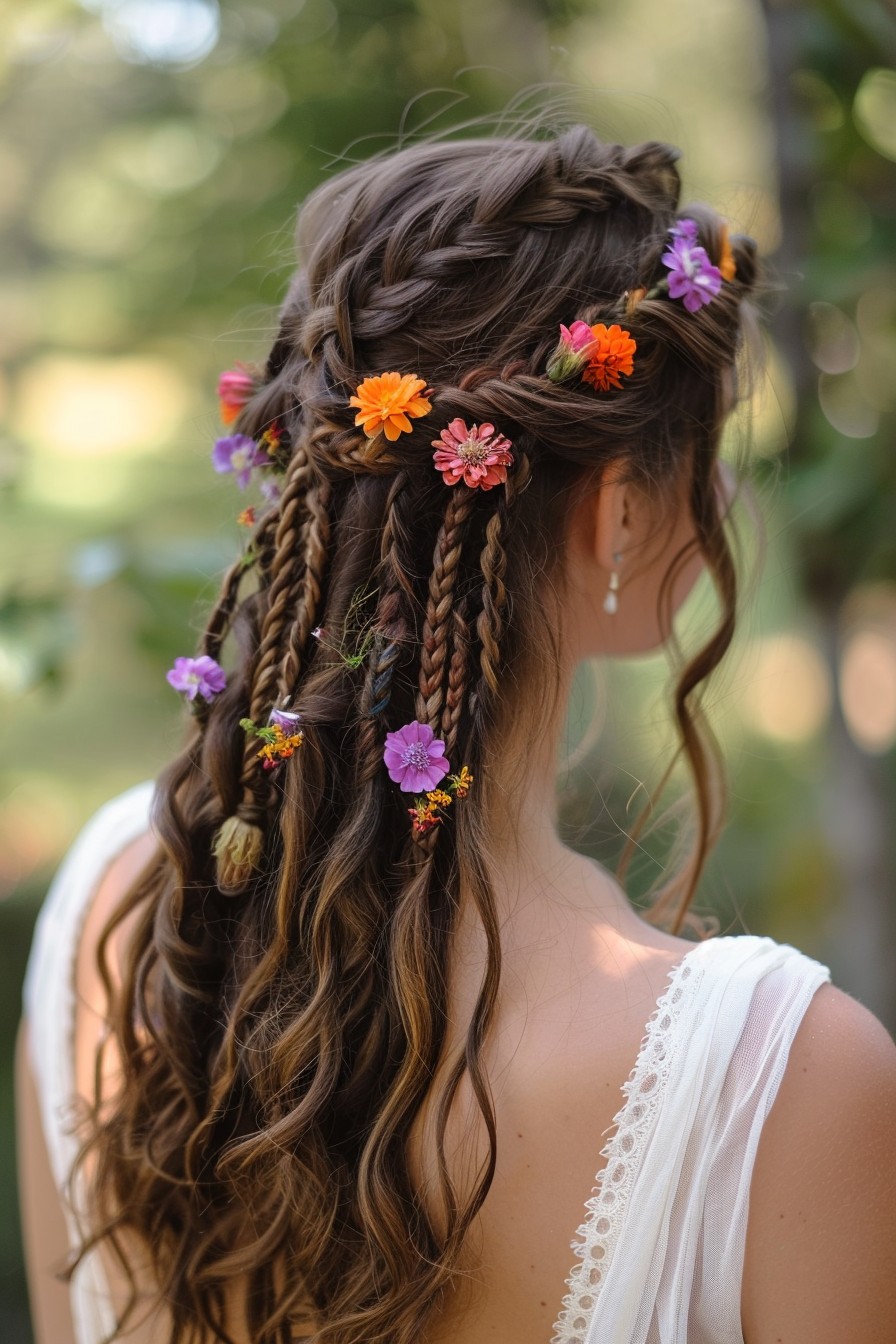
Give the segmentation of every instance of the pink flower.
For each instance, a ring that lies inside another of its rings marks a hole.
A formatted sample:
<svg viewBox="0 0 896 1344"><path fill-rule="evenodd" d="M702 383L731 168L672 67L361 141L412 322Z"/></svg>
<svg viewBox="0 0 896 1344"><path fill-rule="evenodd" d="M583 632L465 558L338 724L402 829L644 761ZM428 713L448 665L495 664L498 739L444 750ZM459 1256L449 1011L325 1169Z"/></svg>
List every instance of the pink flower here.
<svg viewBox="0 0 896 1344"><path fill-rule="evenodd" d="M398 784L401 790L416 793L431 790L448 774L450 766L444 754L444 741L435 738L433 728L414 719L397 731L387 733L383 758L391 779Z"/></svg>
<svg viewBox="0 0 896 1344"><path fill-rule="evenodd" d="M254 389L254 380L249 370L242 364L233 369L222 372L219 377L217 388L221 418L224 424L231 424L251 397Z"/></svg>
<svg viewBox="0 0 896 1344"><path fill-rule="evenodd" d="M185 693L188 700L193 702L197 695L208 701L226 688L226 675L218 663L208 655L203 655L198 658L186 657L177 657L173 666L166 675L166 680L175 690Z"/></svg>
<svg viewBox="0 0 896 1344"><path fill-rule="evenodd" d="M560 324L561 340L573 352L582 352L594 339L592 328L585 322L576 319L568 329L565 325Z"/></svg>
<svg viewBox="0 0 896 1344"><path fill-rule="evenodd" d="M581 373L586 364L593 347L595 338L592 327L583 321L577 319L569 327L560 324L560 338L558 344L547 365L546 372L551 381L559 383Z"/></svg>
<svg viewBox="0 0 896 1344"><path fill-rule="evenodd" d="M432 444L436 451L433 456L436 469L441 472L445 484L456 485L461 479L471 488L489 489L507 480L507 469L513 462L510 440L498 433L490 422L468 427L462 419L456 417Z"/></svg>

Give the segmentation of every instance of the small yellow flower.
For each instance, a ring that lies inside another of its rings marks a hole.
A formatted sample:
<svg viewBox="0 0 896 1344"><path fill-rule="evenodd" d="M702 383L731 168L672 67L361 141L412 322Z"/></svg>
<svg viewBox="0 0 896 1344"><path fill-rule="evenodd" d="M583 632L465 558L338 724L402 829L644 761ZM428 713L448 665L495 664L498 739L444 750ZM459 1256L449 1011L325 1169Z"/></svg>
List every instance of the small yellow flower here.
<svg viewBox="0 0 896 1344"><path fill-rule="evenodd" d="M268 770L273 769L282 761L291 757L304 740L301 732L288 735L276 724L269 731L275 735L271 741L267 742L257 754L257 758L262 760L264 769Z"/></svg>
<svg viewBox="0 0 896 1344"><path fill-rule="evenodd" d="M438 807L445 807L450 805L453 800L451 795L442 789L438 789L428 792L426 796L430 803Z"/></svg>
<svg viewBox="0 0 896 1344"><path fill-rule="evenodd" d="M455 796L460 799L466 797L470 790L474 777L466 766L462 766L459 774L450 776L450 781L454 788Z"/></svg>

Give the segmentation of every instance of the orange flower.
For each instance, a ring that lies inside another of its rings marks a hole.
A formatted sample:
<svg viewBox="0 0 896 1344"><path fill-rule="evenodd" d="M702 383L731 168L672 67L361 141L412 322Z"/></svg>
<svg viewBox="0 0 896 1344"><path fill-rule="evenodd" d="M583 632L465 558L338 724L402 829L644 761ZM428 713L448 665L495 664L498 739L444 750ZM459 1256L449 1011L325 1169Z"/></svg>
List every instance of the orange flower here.
<svg viewBox="0 0 896 1344"><path fill-rule="evenodd" d="M718 263L718 268L724 280L730 282L734 280L736 275L736 264L729 237L729 232L727 224L723 223L722 228L720 255Z"/></svg>
<svg viewBox="0 0 896 1344"><path fill-rule="evenodd" d="M354 423L362 427L366 436L373 438L382 430L389 441L396 441L402 432L409 432L413 429L409 417L422 417L431 411L431 402L422 394L426 388L425 381L414 375L388 372L381 375L368 377L359 384L356 395L350 398L349 405L359 408Z"/></svg>
<svg viewBox="0 0 896 1344"><path fill-rule="evenodd" d="M256 520L255 507L250 505L239 513L237 517L237 522L240 526L249 527L254 526Z"/></svg>
<svg viewBox="0 0 896 1344"><path fill-rule="evenodd" d="M437 805L432 802L427 802L418 797L413 807L406 809L412 820L412 828L416 833L424 834L433 829L441 820L437 810Z"/></svg>
<svg viewBox="0 0 896 1344"><path fill-rule="evenodd" d="M287 735L279 725L275 725L265 732L270 732L270 737L260 751L256 752L257 758L262 759L263 769L268 770L275 769L282 761L291 758L295 751L303 742L304 736L301 731Z"/></svg>
<svg viewBox="0 0 896 1344"><path fill-rule="evenodd" d="M242 364L237 364L236 368L223 372L219 377L217 387L221 419L226 426L236 420L241 411L253 394L255 381L251 370Z"/></svg>
<svg viewBox="0 0 896 1344"><path fill-rule="evenodd" d="M607 391L613 388L621 388L620 377L630 375L633 371L633 356L637 347L629 332L616 324L608 327L603 323L591 327L595 340L594 348L589 352L588 364L583 371L582 378L600 391Z"/></svg>
<svg viewBox="0 0 896 1344"><path fill-rule="evenodd" d="M272 457L275 457L281 446L282 440L282 434L278 423L275 418L261 435L258 441L260 447Z"/></svg>

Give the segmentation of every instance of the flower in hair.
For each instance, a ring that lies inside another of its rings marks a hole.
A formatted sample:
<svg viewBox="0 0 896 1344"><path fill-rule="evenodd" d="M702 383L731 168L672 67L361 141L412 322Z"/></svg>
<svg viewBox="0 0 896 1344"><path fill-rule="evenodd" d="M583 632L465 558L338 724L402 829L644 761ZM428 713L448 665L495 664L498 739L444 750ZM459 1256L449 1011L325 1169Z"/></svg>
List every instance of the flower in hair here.
<svg viewBox="0 0 896 1344"><path fill-rule="evenodd" d="M271 459L254 440L245 435L239 434L217 439L213 448L212 459L215 471L219 473L234 473L239 489L245 489L250 480L254 468L271 465Z"/></svg>
<svg viewBox="0 0 896 1344"><path fill-rule="evenodd" d="M426 798L422 797L415 799L413 807L406 809L412 820L412 830L419 834L425 834L442 821L438 809L438 804L428 794Z"/></svg>
<svg viewBox="0 0 896 1344"><path fill-rule="evenodd" d="M691 218L682 218L674 223L668 230L674 240L682 240L690 245L698 243L698 223Z"/></svg>
<svg viewBox="0 0 896 1344"><path fill-rule="evenodd" d="M730 240L728 224L722 223L720 253L718 265L719 270L723 280L730 282L736 278L736 262Z"/></svg>
<svg viewBox="0 0 896 1344"><path fill-rule="evenodd" d="M217 389L221 420L226 425L232 424L254 392L254 379L250 371L244 366L238 364L235 368L221 373L218 380Z"/></svg>
<svg viewBox="0 0 896 1344"><path fill-rule="evenodd" d="M302 719L300 712L283 709L273 708L269 715L269 726L278 727L285 732L295 732Z"/></svg>
<svg viewBox="0 0 896 1344"><path fill-rule="evenodd" d="M463 766L458 774L448 775L448 790L438 787L426 792L425 796L416 796L413 806L407 809L412 821L412 828L415 833L424 834L441 822L445 813L455 800L466 798L474 779L467 766Z"/></svg>
<svg viewBox="0 0 896 1344"><path fill-rule="evenodd" d="M669 269L668 291L671 298L682 300L687 312L694 313L707 304L720 292L723 277L720 269L713 264L704 248L697 243L697 226L694 220L682 219L670 229L672 240L668 250L662 255L661 262Z"/></svg>
<svg viewBox="0 0 896 1344"><path fill-rule="evenodd" d="M190 702L196 701L197 696L208 702L226 688L226 674L217 662L207 654L197 658L187 657L177 657L172 668L166 673L166 680L176 691L184 693Z"/></svg>
<svg viewBox="0 0 896 1344"><path fill-rule="evenodd" d="M560 323L560 339L556 348L547 365L547 376L553 381L559 383L579 374L586 364L589 350L593 343L594 337L591 327L583 321L577 320L568 327Z"/></svg>
<svg viewBox="0 0 896 1344"><path fill-rule="evenodd" d="M387 733L383 757L390 777L403 791L416 793L426 790L433 790L448 773L450 765L444 754L444 740L436 739L432 727L413 719L397 731Z"/></svg>
<svg viewBox="0 0 896 1344"><path fill-rule="evenodd" d="M242 510L237 516L237 523L241 526L248 528L254 526L256 521L256 511L254 506L250 505Z"/></svg>
<svg viewBox="0 0 896 1344"><path fill-rule="evenodd" d="M289 463L289 454L288 441L277 419L273 419L258 437L258 447L270 457L271 464L276 470L285 471Z"/></svg>
<svg viewBox="0 0 896 1344"><path fill-rule="evenodd" d="M397 440L401 432L412 432L411 418L425 416L431 409L431 403L425 394L426 382L413 374L402 374L393 371L364 379L358 386L356 393L349 400L349 405L358 408L354 425L362 427L366 437L373 438L382 430L389 441Z"/></svg>
<svg viewBox="0 0 896 1344"><path fill-rule="evenodd" d="M588 352L588 360L582 372L582 379L601 391L621 388L620 376L630 376L633 371L633 359L637 346L629 332L618 325L597 324L591 328L594 340Z"/></svg>
<svg viewBox="0 0 896 1344"><path fill-rule="evenodd" d="M291 757L304 740L304 734L296 727L300 716L288 716L291 722L285 727L273 717L280 711L273 711L269 726L258 726L249 718L240 719L240 725L244 730L262 741L263 747L255 754L261 760L264 770L272 770Z"/></svg>
<svg viewBox="0 0 896 1344"><path fill-rule="evenodd" d="M278 502L282 494L282 488L279 482L270 476L266 475L261 481L259 485L260 492L267 503L272 504Z"/></svg>
<svg viewBox="0 0 896 1344"><path fill-rule="evenodd" d="M433 456L436 468L441 474L445 484L454 485L463 480L468 487L487 490L506 481L508 466L512 465L511 441L496 431L491 422L468 427L460 417L454 419L432 444L436 451Z"/></svg>

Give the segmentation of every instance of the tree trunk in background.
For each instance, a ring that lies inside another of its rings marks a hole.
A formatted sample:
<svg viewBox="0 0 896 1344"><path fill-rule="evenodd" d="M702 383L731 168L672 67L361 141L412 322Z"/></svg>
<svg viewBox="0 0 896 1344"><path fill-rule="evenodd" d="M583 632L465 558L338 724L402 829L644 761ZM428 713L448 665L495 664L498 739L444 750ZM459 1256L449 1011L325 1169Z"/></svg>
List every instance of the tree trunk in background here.
<svg viewBox="0 0 896 1344"><path fill-rule="evenodd" d="M858 747L849 733L837 697L841 608L856 576L839 558L837 547L802 547L798 556L806 594L815 614L836 700L827 729L828 760L821 817L825 838L838 865L843 901L826 926L827 958L841 987L863 1002L892 1029L896 1029L896 980L893 970L896 929L893 912L894 896L889 875L889 839L884 785L875 761ZM824 168L825 147L795 104L791 79L793 71L812 63L805 44L813 21L812 7L797 0L762 0L768 32L771 107L780 167L781 247L773 261L787 291L773 324L775 337L790 367L798 407L790 451L794 474L812 455L811 430L818 380L804 337L808 304L827 295L808 292L801 272L813 247L814 224L809 213L810 189Z"/></svg>

